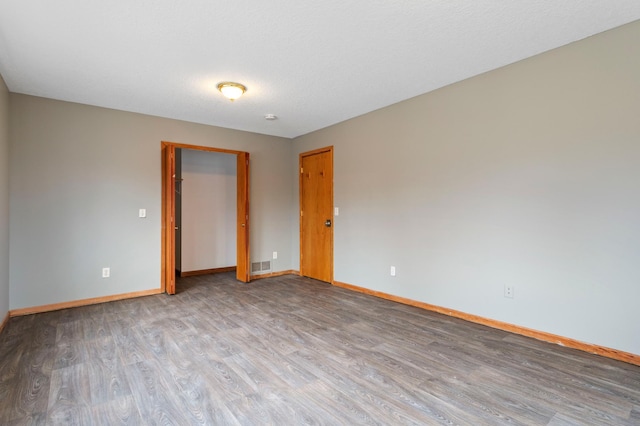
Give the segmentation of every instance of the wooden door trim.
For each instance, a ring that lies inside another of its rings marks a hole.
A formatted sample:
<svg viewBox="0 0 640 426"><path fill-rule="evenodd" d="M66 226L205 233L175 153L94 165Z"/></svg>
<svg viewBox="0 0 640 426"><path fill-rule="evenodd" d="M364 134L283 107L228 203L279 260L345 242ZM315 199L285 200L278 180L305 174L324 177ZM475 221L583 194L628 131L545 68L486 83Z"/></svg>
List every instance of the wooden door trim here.
<svg viewBox="0 0 640 426"><path fill-rule="evenodd" d="M242 282L250 282L250 264L249 251L250 243L249 239L250 233L249 196L250 189L249 184L250 169L249 168L249 153L242 152L237 154L237 201L236 216L237 220L236 235L237 248L236 261L236 279Z"/></svg>
<svg viewBox="0 0 640 426"><path fill-rule="evenodd" d="M332 152L333 154L333 146L327 146L329 147L320 148L313 150L304 152L299 154L300 166L303 164L301 162L303 157L309 156L321 153L328 152Z"/></svg>
<svg viewBox="0 0 640 426"><path fill-rule="evenodd" d="M249 152L234 150L166 141L161 141L162 165L162 189L161 212L161 279L160 292L167 292L169 289L167 283L169 274L175 274L175 242L174 227L171 221L172 214L175 215L175 182L168 169L170 165L166 163L165 150L167 150L175 152L176 148L183 149L230 154L236 155L239 158L245 155L248 162L249 156ZM249 214L249 203L248 184L249 172L247 167L247 193L246 208L247 214ZM247 264L250 265L249 255L250 251L249 242L247 237L246 245L246 250ZM249 235L249 220L246 220L246 227L247 236ZM247 268L247 282L250 281L250 272ZM241 225L237 223L237 228Z"/></svg>
<svg viewBox="0 0 640 426"><path fill-rule="evenodd" d="M161 142L162 189L161 212L161 281L160 292L171 292L171 277L169 269L175 267L175 240L174 227L172 218L175 207L175 180L172 175L175 170L175 162L172 168L171 162L171 158L175 156L175 147L169 143Z"/></svg>
<svg viewBox="0 0 640 426"><path fill-rule="evenodd" d="M164 146L165 145L170 145L175 148L196 150L199 151L217 152L219 153L236 154L234 155L243 154L247 151L232 150L228 149L203 146L187 144L176 142L167 141L163 141L160 143Z"/></svg>
<svg viewBox="0 0 640 426"><path fill-rule="evenodd" d="M304 275L302 258L303 254L303 225L301 216L303 197L303 176L300 171L302 168L303 162L303 158L314 155L329 152L331 159L332 178L330 191L331 207L333 211L334 190L333 179L333 173L334 169L333 164L333 146L329 146L320 148L304 152L299 154L299 164L298 168L299 184L299 207L298 211L299 225L299 255L300 275ZM334 255L333 251L334 237L334 227L332 224L330 235L330 283L333 284L334 278ZM332 210L332 220L334 219Z"/></svg>

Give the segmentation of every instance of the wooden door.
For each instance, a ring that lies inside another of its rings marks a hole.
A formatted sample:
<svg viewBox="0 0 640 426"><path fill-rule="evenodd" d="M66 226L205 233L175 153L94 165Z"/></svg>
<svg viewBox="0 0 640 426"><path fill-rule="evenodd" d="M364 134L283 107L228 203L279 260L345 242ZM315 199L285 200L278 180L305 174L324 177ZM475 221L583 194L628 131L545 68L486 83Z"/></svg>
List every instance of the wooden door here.
<svg viewBox="0 0 640 426"><path fill-rule="evenodd" d="M236 272L237 280L244 282L250 282L249 251L249 157L249 153L243 152L237 155L237 251Z"/></svg>
<svg viewBox="0 0 640 426"><path fill-rule="evenodd" d="M300 154L300 269L301 275L323 281L332 283L333 279L333 148L330 147Z"/></svg>
<svg viewBox="0 0 640 426"><path fill-rule="evenodd" d="M162 257L161 290L169 294L175 294L175 186L175 145L163 143L161 146L162 152Z"/></svg>

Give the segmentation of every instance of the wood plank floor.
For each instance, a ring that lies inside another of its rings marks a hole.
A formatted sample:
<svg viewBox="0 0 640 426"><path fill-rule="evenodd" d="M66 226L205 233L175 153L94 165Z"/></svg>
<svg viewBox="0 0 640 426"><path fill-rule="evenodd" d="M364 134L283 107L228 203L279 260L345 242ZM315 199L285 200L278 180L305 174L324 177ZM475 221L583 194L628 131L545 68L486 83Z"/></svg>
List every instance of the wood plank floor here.
<svg viewBox="0 0 640 426"><path fill-rule="evenodd" d="M13 318L0 337L0 425L118 425L260 425L319 424L342 425L370 424L555 425L640 425L640 367L526 338L295 276L276 277L241 285L229 273L180 279L176 296L159 295Z"/></svg>

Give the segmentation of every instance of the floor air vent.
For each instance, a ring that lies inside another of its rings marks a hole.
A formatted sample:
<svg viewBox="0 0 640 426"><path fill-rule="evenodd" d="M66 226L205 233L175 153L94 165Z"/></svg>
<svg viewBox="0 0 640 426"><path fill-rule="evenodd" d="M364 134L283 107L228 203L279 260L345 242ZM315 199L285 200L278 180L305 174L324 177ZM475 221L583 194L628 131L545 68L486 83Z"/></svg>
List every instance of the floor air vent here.
<svg viewBox="0 0 640 426"><path fill-rule="evenodd" d="M271 269L271 261L263 261L261 262L255 262L251 263L251 272L254 273L259 272L270 271Z"/></svg>

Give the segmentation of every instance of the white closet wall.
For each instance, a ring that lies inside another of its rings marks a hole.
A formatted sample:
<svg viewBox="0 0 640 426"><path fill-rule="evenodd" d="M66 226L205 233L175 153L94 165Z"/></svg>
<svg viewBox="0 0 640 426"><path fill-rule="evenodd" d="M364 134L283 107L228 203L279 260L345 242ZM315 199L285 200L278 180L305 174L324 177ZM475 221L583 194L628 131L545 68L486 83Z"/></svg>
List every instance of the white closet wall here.
<svg viewBox="0 0 640 426"><path fill-rule="evenodd" d="M235 155L212 152L198 151L184 149L182 153L182 184L180 189L182 197L182 213L181 272L187 272L218 268L236 265L236 206L237 168Z"/></svg>

